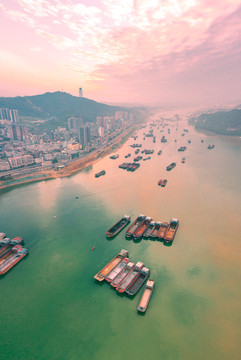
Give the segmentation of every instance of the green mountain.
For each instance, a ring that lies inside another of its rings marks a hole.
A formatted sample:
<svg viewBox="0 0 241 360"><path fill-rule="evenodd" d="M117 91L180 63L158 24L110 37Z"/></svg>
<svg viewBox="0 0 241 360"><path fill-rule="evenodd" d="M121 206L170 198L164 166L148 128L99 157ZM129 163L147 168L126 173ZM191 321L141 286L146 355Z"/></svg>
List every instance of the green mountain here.
<svg viewBox="0 0 241 360"><path fill-rule="evenodd" d="M217 134L228 135L241 136L241 109L234 109L230 111L219 111L214 113L206 114L202 114L197 117L190 120L190 123L194 124L196 129L206 130L213 132Z"/></svg>
<svg viewBox="0 0 241 360"><path fill-rule="evenodd" d="M18 109L21 120L31 121L38 119L46 120L53 125L66 125L69 117L73 116L77 117L81 115L85 123L88 121L93 122L96 120L96 116L109 116L114 115L115 111L121 110L130 111L137 113L136 109L131 109L115 106L111 106L104 104L85 98L76 97L64 92L59 92L49 93L34 96L14 97L0 97L0 108Z"/></svg>

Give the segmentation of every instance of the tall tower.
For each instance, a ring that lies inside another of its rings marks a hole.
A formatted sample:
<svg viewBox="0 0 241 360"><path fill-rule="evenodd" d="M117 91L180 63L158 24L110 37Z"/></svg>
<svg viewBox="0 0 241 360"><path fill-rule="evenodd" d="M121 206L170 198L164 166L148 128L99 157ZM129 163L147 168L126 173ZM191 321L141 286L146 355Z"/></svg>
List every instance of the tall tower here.
<svg viewBox="0 0 241 360"><path fill-rule="evenodd" d="M79 97L83 97L83 92L82 88L79 88Z"/></svg>

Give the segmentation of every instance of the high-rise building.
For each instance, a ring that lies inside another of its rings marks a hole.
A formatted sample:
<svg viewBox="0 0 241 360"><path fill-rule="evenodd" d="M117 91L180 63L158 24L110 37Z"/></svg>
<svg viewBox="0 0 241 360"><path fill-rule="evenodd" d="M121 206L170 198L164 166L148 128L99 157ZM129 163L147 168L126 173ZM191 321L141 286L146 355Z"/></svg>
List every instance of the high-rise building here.
<svg viewBox="0 0 241 360"><path fill-rule="evenodd" d="M90 142L90 128L86 126L83 126L79 128L79 134L78 132L79 138L79 142L83 147Z"/></svg>
<svg viewBox="0 0 241 360"><path fill-rule="evenodd" d="M98 132L100 137L103 137L104 135L104 127L99 127Z"/></svg>
<svg viewBox="0 0 241 360"><path fill-rule="evenodd" d="M79 129L82 125L83 127L83 120L81 116L77 118L76 117L72 117L68 119L68 128L69 130L74 129Z"/></svg>
<svg viewBox="0 0 241 360"><path fill-rule="evenodd" d="M0 120L7 120L13 122L11 123L15 123L19 122L19 117L18 110L5 108L0 108Z"/></svg>
<svg viewBox="0 0 241 360"><path fill-rule="evenodd" d="M83 97L83 92L82 88L79 88L79 97Z"/></svg>
<svg viewBox="0 0 241 360"><path fill-rule="evenodd" d="M7 134L7 135L10 139L23 141L26 134L26 128L24 126L20 125L13 124L9 126L8 125Z"/></svg>

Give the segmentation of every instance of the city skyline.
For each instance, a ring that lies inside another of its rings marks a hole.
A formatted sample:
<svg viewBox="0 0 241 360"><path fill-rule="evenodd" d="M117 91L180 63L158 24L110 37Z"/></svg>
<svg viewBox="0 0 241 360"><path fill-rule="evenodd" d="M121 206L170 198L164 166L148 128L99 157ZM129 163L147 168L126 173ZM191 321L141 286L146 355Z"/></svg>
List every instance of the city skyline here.
<svg viewBox="0 0 241 360"><path fill-rule="evenodd" d="M224 1L206 1L184 0L150 1L142 0L118 2L113 0L83 1L10 0L6 3L0 3L0 19L4 34L0 51L1 79L0 96L21 96L62 90L77 96L80 85L84 90L84 96L100 102L154 104L167 102L175 103L223 105L241 100L240 44L241 24L241 9L240 2L236 0Z"/></svg>

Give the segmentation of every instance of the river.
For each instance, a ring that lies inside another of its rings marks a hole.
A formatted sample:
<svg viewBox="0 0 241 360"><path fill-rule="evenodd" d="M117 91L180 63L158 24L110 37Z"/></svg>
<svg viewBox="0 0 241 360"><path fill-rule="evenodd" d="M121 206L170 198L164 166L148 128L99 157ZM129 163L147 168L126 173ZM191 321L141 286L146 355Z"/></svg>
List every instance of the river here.
<svg viewBox="0 0 241 360"><path fill-rule="evenodd" d="M172 122L161 133L155 126L156 144L150 138L142 139L147 128L139 130L137 140L129 139L118 152L120 159L112 160L107 156L94 165L70 177L38 182L0 191L0 229L10 237L22 236L30 254L0 279L1 299L0 314L1 334L0 359L15 360L56 360L120 360L124 359L203 360L235 360L240 358L240 300L241 292L240 288L241 172L240 160L241 139L204 134L197 131L185 122L179 121L178 126ZM136 309L144 288L132 299L117 294L107 283L97 284L92 277L123 248L129 251L130 260L144 262L151 272L151 278L155 280L155 288L146 315L139 315ZM156 220L167 221L178 217L180 225L172 246L164 246L160 241L144 240L137 242L125 239L124 230L112 240L105 239L105 231L126 213L134 219L141 213ZM140 168L133 173L118 168L119 164L126 161L124 155L135 152L129 145L135 142L143 144L143 148L156 150L149 160L140 162ZM160 178L165 178L169 181L164 189L156 184ZM166 172L166 166L174 161L178 164L171 172ZM94 174L104 169L107 175L95 179ZM187 145L186 152L178 152L177 147ZM164 133L168 143L161 144L160 139ZM207 150L208 144L216 144L213 150ZM186 161L183 165L180 160L184 155ZM183 128L189 129L183 137ZM156 155L161 148L163 155Z"/></svg>

